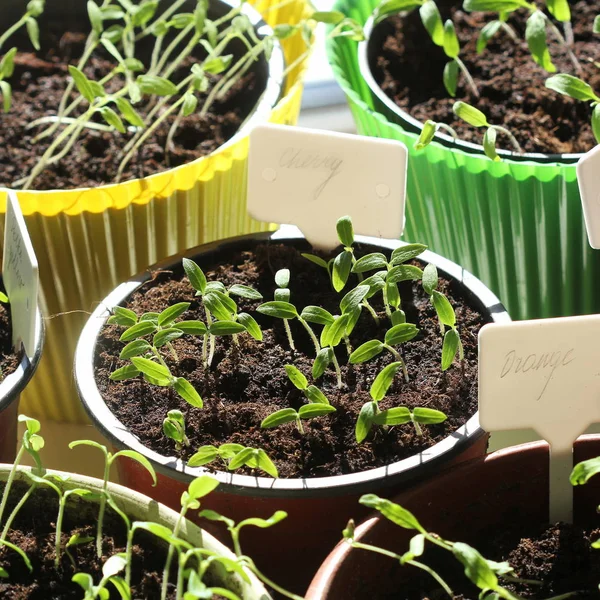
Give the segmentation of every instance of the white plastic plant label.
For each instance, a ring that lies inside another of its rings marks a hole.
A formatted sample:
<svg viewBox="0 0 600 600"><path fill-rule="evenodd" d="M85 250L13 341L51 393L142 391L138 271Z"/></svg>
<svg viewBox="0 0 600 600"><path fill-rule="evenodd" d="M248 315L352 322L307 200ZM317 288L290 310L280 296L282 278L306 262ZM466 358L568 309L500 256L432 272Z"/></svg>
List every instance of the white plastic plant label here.
<svg viewBox="0 0 600 600"><path fill-rule="evenodd" d="M16 194L10 190L7 195L3 264L3 280L10 302L13 333L13 344L16 348L19 343L23 343L26 354L31 357L35 351L35 328L39 281L38 264L19 204Z"/></svg>
<svg viewBox="0 0 600 600"><path fill-rule="evenodd" d="M352 219L355 233L377 237L398 239L403 232L406 185L407 149L402 142L278 125L263 125L254 128L250 135L248 182L248 211L253 218L264 221L296 225L315 248L332 249L339 244L336 234L336 222L341 216L349 215Z"/></svg>
<svg viewBox="0 0 600 600"><path fill-rule="evenodd" d="M576 170L588 238L590 246L595 249L600 249L600 145L596 147L581 157L577 164Z"/></svg>
<svg viewBox="0 0 600 600"><path fill-rule="evenodd" d="M479 417L482 428L489 432L533 428L550 446L549 516L551 521L572 521L572 487L568 479L572 468L572 446L577 437L585 432L589 425L600 422L600 362L598 358L598 341L600 334L600 315L535 320L483 326L479 334Z"/></svg>

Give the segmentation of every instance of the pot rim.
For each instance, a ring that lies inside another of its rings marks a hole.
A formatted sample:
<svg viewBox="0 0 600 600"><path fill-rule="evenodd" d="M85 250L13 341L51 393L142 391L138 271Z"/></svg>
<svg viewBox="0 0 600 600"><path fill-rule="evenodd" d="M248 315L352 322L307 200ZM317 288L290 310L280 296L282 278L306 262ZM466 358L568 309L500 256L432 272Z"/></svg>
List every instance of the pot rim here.
<svg viewBox="0 0 600 600"><path fill-rule="evenodd" d="M375 18L372 14L363 26L365 39L358 43L357 54L359 69L362 77L367 84L372 94L400 119L407 123L420 133L424 124L410 115L398 106L383 90L376 81L370 69L368 55L370 41L375 26L374 22ZM574 165L585 153L552 154L536 153L527 153L519 154L503 149L497 149L497 153L505 160L514 163L522 163L528 161L540 164L557 163L565 166ZM459 139L455 139L448 135L438 131L434 137L444 148L461 150L471 155L478 155L485 157L483 146ZM369 108L373 112L378 112Z"/></svg>
<svg viewBox="0 0 600 600"><path fill-rule="evenodd" d="M239 236L197 247L165 260L119 286L100 303L83 328L75 354L74 374L77 390L85 409L97 428L119 448L131 448L147 457L158 472L180 481L187 481L202 474L211 473L222 483L220 490L235 494L270 497L283 497L296 496L299 492L308 497L339 495L369 490L375 480L388 480L383 486L395 484L399 480L409 480L423 475L423 468L430 469L447 460L468 444L487 434L480 426L477 412L460 428L427 450L391 464L355 473L323 477L278 479L209 470L203 467L189 468L181 458L163 456L144 445L119 421L106 404L97 386L94 375L94 356L97 337L110 314L108 310L119 304L144 283L151 279L150 269L166 269L184 256L197 256L201 253L220 251L225 247L256 241L296 242L306 239L299 233L293 236L287 228L284 234L278 232ZM425 251L421 256L423 261L435 264L442 275L455 279L463 285L467 292L476 297L493 322L509 322L510 317L497 297L477 278L458 265L430 251ZM356 235L357 243L375 245L391 250L406 244L405 242Z"/></svg>
<svg viewBox="0 0 600 600"><path fill-rule="evenodd" d="M38 305L36 312L35 327L35 347L33 356L29 357L23 350L23 356L17 368L0 382L0 412L7 408L13 401L17 399L35 373L40 361L43 349L45 338L45 330L41 310Z"/></svg>
<svg viewBox="0 0 600 600"><path fill-rule="evenodd" d="M142 515L146 516L135 516L135 520L144 519L174 527L179 519L179 513L165 505L137 491L109 481L108 488L113 496L128 516ZM181 525L181 537L226 557L235 558L233 552L208 532L185 517ZM84 488L99 492L103 491L103 481L97 478L51 469L45 469L46 473L57 475L68 479L64 480L58 479L54 482L62 489ZM272 600L263 585L254 574L245 568L251 582L250 586L244 582L235 574L231 575L230 583L235 582L235 588L242 588L245 600ZM17 470L15 480L26 481L25 471L31 472L34 468L20 465ZM0 462L0 481L5 481L13 465ZM80 502L94 503L94 500L80 498Z"/></svg>
<svg viewBox="0 0 600 600"><path fill-rule="evenodd" d="M173 173L210 158L227 149L246 137L256 125L268 122L272 111L282 98L286 80L285 69L285 59L280 40L275 40L272 53L268 63L269 73L265 89L258 101L238 130L231 138L208 155L202 156L190 162L155 173L142 178L134 178L116 183L107 183L96 186L64 189L34 190L22 190L4 186L4 189L13 189L17 193L25 193L35 195L60 195L58 194L85 192L89 190L97 190L108 193L113 189L138 181L149 181L159 177L167 177ZM242 14L247 15L258 35L268 35L273 33L273 29L264 20L262 16L255 7L245 2L242 5ZM237 6L236 0L214 0L232 7Z"/></svg>

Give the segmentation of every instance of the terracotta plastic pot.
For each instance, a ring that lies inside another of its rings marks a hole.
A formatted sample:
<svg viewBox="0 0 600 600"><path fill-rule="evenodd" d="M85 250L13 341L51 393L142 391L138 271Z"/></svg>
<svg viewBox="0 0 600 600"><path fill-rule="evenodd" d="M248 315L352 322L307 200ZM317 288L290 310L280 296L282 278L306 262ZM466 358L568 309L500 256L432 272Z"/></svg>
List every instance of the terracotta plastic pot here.
<svg viewBox="0 0 600 600"><path fill-rule="evenodd" d="M147 266L195 245L240 234L268 230L272 226L252 219L246 213L246 179L249 131L257 123L295 124L300 110L304 74L308 58L307 47L299 34L276 44L268 69L263 64L263 81L266 91L255 111L236 135L210 155L146 178L82 189L17 192L40 265L43 312L48 315L64 314L48 322L48 347L35 380L24 395L22 409L32 416L60 422L86 423L87 419L78 401L72 381L72 359L80 332L94 303L123 281ZM284 23L295 24L313 13L309 0L248 0L243 9L262 32ZM89 23L84 1L55 0L48 2L40 25L52 18L70 22ZM2 22L23 11L28 0L2 0ZM217 6L237 5L236 0L210 0L210 12ZM0 191L0 214L5 212L5 192ZM284 64L298 64L282 79ZM0 237L4 231L0 222Z"/></svg>
<svg viewBox="0 0 600 600"><path fill-rule="evenodd" d="M19 409L19 398L37 369L41 357L44 344L44 326L41 312L38 308L36 317L35 350L33 356L28 356L24 352L21 362L15 371L3 378L0 384L0 462L11 462L15 457L17 437L17 417Z"/></svg>
<svg viewBox="0 0 600 600"><path fill-rule="evenodd" d="M337 539L346 522L356 511L358 497L363 493L376 490L392 494L433 473L443 465L483 455L487 445L487 436L479 426L478 417L476 413L455 433L422 453L386 466L354 474L304 479L274 479L219 472L215 474L223 484L206 502L216 510L236 520L256 515L266 517L278 510L285 510L289 517L272 529L245 532L241 545L268 571L289 587L303 591L315 570ZM199 468L189 468L178 458L162 456L141 444L111 412L98 390L94 377L94 357L96 341L112 307L122 304L130 294L151 277L148 271L120 286L100 303L83 330L75 356L75 377L81 399L96 427L118 448L132 448L145 455L154 465L160 477L158 488L151 488L149 478L131 462L124 464L120 474L123 483L150 495L171 506L177 503L181 491L191 479L204 471ZM429 252L422 254L423 261L436 264L440 275L460 281L465 294L481 312L496 323L511 320L501 303L482 283L457 265ZM185 256L203 261L233 248L247 249L258 243L271 240L310 248L302 237L284 237L280 234L256 234L200 247L186 252ZM389 250L401 246L401 242L361 237L357 237L357 241ZM182 254L151 268L166 269L181 262Z"/></svg>
<svg viewBox="0 0 600 600"><path fill-rule="evenodd" d="M366 26L367 40L358 45L347 38L328 39L328 57L334 73L346 95L360 134L402 141L409 150L407 190L406 240L418 239L437 252L463 265L501 297L514 319L526 319L596 313L600 311L600 288L592 283L600 268L600 254L588 245L576 174L576 162L581 155L558 155L528 154L521 157L502 152L503 162L494 162L484 156L480 145L459 141L455 142L441 133L423 151L414 149L422 124L395 105L376 82L369 67L387 23L383 22L372 30L369 18L379 0L337 0L334 7Z"/></svg>
<svg viewBox="0 0 600 600"><path fill-rule="evenodd" d="M116 484L109 483L108 489L117 506L133 520L154 522L173 530L178 519L178 512L171 509L140 493ZM223 587L237 593L242 600L270 600L271 597L262 584L252 573L247 572L250 579L250 584L243 581L238 575L221 572ZM233 558L233 553L211 535L198 527L188 520L184 520L180 533L181 538L197 547L202 547L215 552L222 556ZM47 473L53 473L69 478L65 481L53 480L56 485L63 490L78 488L101 493L103 488L103 482L98 479L60 471L48 470ZM91 524L97 519L97 505L76 495L71 495L66 511L73 510L75 504L77 511L89 513ZM12 465L0 464L0 481L6 481ZM15 481L29 481L23 472L31 470L27 467L19 467Z"/></svg>
<svg viewBox="0 0 600 600"><path fill-rule="evenodd" d="M394 501L413 512L426 528L448 539L470 543L476 547L482 531L492 528L501 529L507 522L528 524L548 522L548 479L549 451L546 442L536 442L512 447L466 463L396 497ZM306 596L306 600L367 600L397 591L411 574L410 568L400 568L396 562L376 554L351 548L347 542L341 540L315 575ZM356 530L356 540L399 552L407 551L411 533L395 525L383 517L373 516L359 525ZM594 477L586 485L574 487L574 506L575 522L583 524L597 522L596 508L600 498L600 477ZM573 464L600 455L600 436L589 435L581 437L575 444Z"/></svg>

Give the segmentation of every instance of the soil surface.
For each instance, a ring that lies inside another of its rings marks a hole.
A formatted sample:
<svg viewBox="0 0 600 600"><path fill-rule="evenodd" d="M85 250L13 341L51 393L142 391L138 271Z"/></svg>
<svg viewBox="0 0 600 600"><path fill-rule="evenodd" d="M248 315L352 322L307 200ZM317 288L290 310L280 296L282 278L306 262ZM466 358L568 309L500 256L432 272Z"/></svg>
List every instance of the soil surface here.
<svg viewBox="0 0 600 600"><path fill-rule="evenodd" d="M485 558L497 561L508 561L515 571L514 577L537 581L541 585L501 582L502 586L523 598L540 600L579 590L576 599L599 598L598 585L600 581L600 553L591 547L591 543L600 537L600 529L586 530L574 525L560 523L552 525L531 526L502 532L498 531L477 547ZM425 554L423 561L441 575L453 591L455 600L477 600L480 591L464 576L462 565L447 552L434 550ZM423 575L416 569L411 569L411 576L402 586L402 595L396 589L393 594L365 594L364 598L420 600L441 600L449 597L440 587L436 588L429 575Z"/></svg>
<svg viewBox="0 0 600 600"><path fill-rule="evenodd" d="M435 312L419 283L400 283L401 302L408 321L417 325L421 333L402 347L410 378L407 384L398 374L386 398L380 402L381 410L400 405L428 407L444 411L449 416L445 423L424 427L423 436L417 436L412 425L373 429L371 436L359 446L355 439L355 423L361 407L370 400L369 389L375 377L393 358L387 353L360 365L349 365L343 342L335 351L343 374L344 387L338 390L334 370L330 367L316 383L337 411L326 416L304 421L304 436L291 423L272 429L260 429L261 420L277 410L290 407L297 409L305 403L304 395L290 383L283 366L293 364L307 376L310 384L314 349L305 330L295 321L289 321L297 349L291 352L282 321L254 312L260 302L238 299L239 309L253 314L263 329L264 339L261 344L246 334L240 335L238 347L228 337L217 338L215 358L209 371L203 368L200 337L185 336L173 342L179 361L164 353L173 375L186 377L203 397L204 409L192 408L168 388L152 387L140 377L122 382L109 381L110 372L128 363L117 358L125 343L118 341L123 327L105 326L96 345L96 381L100 391L113 412L144 444L168 457L175 453L174 443L163 435L162 422L169 410L180 409L185 415L190 446L181 453L187 460L201 445L231 442L264 449L277 465L281 477L315 477L355 472L386 465L426 449L460 427L477 409L477 333L485 321L454 282L440 281L440 290L448 295L454 308L465 351L464 369L456 364L443 374L440 365L442 340ZM300 312L304 306L317 304L337 315L341 296L333 291L326 271L303 258L296 248L279 244L261 245L249 250L229 252L197 259L209 280L221 280L227 287L235 283L249 285L260 291L265 301L272 300L275 287L273 276L279 268L291 269L291 300ZM125 304L139 315L147 311L160 311L177 302L192 302L191 308L180 318L204 320L204 313L180 267L172 272L159 272ZM378 297L371 302L382 318L381 329L364 310L351 337L353 349L371 339L382 338L389 325ZM375 249L359 248L357 257ZM357 283L353 275L344 293ZM313 326L318 336L322 327Z"/></svg>
<svg viewBox="0 0 600 600"><path fill-rule="evenodd" d="M47 20L42 20L42 49L39 53L21 51L15 58L16 67L10 82L13 87L13 103L9 113L0 112L0 185L12 187L14 183L27 176L56 136L34 142L34 137L47 128L47 123L28 129L29 124L37 119L55 115L63 93L70 80L67 67L78 62L87 35L76 31L62 34L53 33L52 22L48 27L51 31L45 31ZM121 181L148 176L187 163L212 152L233 136L255 105L262 92L252 69L222 100L216 101L209 113L201 117L199 113L207 94L198 94L198 111L182 119L169 152L165 151L168 132L177 115L177 110L169 116L144 143L141 149L126 168ZM47 168L37 178L31 188L39 190L93 187L114 182L123 155L122 151L133 135L131 131L125 134L84 129L72 150L58 163ZM114 68L114 62L98 51L94 53L84 71L88 78L98 81ZM202 49L187 60L171 78L175 83L188 75L191 65L203 57ZM145 96L135 107L144 119L153 105L150 97ZM105 88L110 93L122 88L123 80L118 75ZM80 116L88 107L88 103L84 102L71 116ZM26 41L21 45L11 39L10 43L24 49L30 46ZM93 117L95 122L104 123L102 119ZM78 95L75 91L70 99L75 99Z"/></svg>
<svg viewBox="0 0 600 600"><path fill-rule="evenodd" d="M96 586L102 578L102 566L109 557L126 549L126 530L122 521L108 507L105 520L102 558L98 560L95 549L97 506L89 510L81 510L81 505L74 501L67 504L62 535L63 550L59 570L55 569L55 538L58 503L54 492L38 489L33 497L28 500L14 522L7 539L21 548L28 555L33 567L33 573L29 573L22 559L16 552L0 548L0 566L8 571L9 579L0 579L0 597L4 600L78 600L84 596L82 588L70 580L76 572L85 572L91 575ZM132 566L132 598L154 600L160 597L160 589L166 556L166 547L160 545L148 534L141 532L134 537L134 556ZM71 536L77 534L95 538L92 542L75 546L70 551L76 566L72 564L63 549ZM11 494L7 515L26 488L20 483L16 486L20 494ZM175 598L175 588L171 584L168 598ZM120 597L111 589L111 599ZM5 485L0 484L0 495Z"/></svg>
<svg viewBox="0 0 600 600"><path fill-rule="evenodd" d="M21 358L20 353L16 354L13 349L12 342L12 328L10 310L9 304L0 303L0 382L8 375L16 370L20 362ZM0 278L0 291L5 292Z"/></svg>
<svg viewBox="0 0 600 600"><path fill-rule="evenodd" d="M521 10L511 14L508 23L518 34L519 40L515 43L503 29L495 35L481 54L476 53L477 38L483 26L495 18L492 13L468 13L462 10L462 3L446 0L437 1L443 20L452 18L461 44L460 57L473 77L481 97L475 98L461 74L456 98L449 97L442 80L443 69L448 60L441 48L434 45L424 28L416 10L404 17L395 16L380 24L382 41L375 51L371 65L376 79L388 96L400 107L422 122L428 119L449 124L457 131L460 139L481 145L484 128L474 128L455 116L451 109L456 100L462 100L475 106L485 113L490 123L503 126L513 132L525 152L558 153L588 152L596 143L590 126L591 110L589 103L576 101L544 87L545 80L551 75L533 61L524 38L527 12ZM599 8L596 0L581 0L570 3L574 36L573 50L584 70L579 76L600 92L600 70L596 65L600 55L598 36L593 34L592 25ZM558 73L577 74L563 47L548 33L549 51ZM497 148L513 149L506 136L498 134Z"/></svg>

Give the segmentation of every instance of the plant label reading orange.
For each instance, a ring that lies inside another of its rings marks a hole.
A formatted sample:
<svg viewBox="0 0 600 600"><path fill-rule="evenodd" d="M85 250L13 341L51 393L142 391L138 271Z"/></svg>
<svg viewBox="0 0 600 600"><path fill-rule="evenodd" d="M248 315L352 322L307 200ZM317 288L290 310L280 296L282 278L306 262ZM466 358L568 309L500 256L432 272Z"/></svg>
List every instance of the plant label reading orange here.
<svg viewBox="0 0 600 600"><path fill-rule="evenodd" d="M598 356L600 329L600 315L537 320L485 325L479 333L479 416L481 425L487 432L526 429L533 429L550 444L550 477L549 504L551 521L572 521L572 488L568 479L572 468L572 449L574 441L592 424L600 422L600 363Z"/></svg>
<svg viewBox="0 0 600 600"><path fill-rule="evenodd" d="M248 211L252 217L263 221L297 225L313 246L323 249L332 249L340 244L336 236L336 222L341 216L350 215L357 234L396 239L403 233L406 184L407 150L404 144L396 141L276 125L265 125L254 128L250 135L248 183Z"/></svg>
<svg viewBox="0 0 600 600"><path fill-rule="evenodd" d="M577 164L576 170L589 244L593 249L600 249L600 145L596 147L581 157Z"/></svg>
<svg viewBox="0 0 600 600"><path fill-rule="evenodd" d="M3 265L3 280L10 303L13 337L13 344L16 348L22 341L27 356L33 357L35 350L35 333L39 278L38 273L38 264L19 204L16 194L10 190L7 195Z"/></svg>

